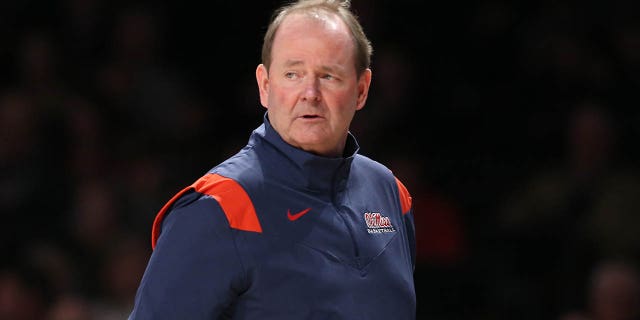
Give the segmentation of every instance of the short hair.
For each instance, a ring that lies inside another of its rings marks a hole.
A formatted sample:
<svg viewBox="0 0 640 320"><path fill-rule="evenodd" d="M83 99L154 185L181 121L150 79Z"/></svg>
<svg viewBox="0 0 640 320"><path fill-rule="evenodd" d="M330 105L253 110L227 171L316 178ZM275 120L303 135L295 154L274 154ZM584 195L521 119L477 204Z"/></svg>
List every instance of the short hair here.
<svg viewBox="0 0 640 320"><path fill-rule="evenodd" d="M349 28L355 47L355 66L358 76L370 66L371 56L373 51L371 43L364 32L358 18L350 9L351 4L349 0L298 0L282 7L275 11L264 37L262 49L262 62L266 67L268 71L271 64L272 52L272 48L276 33L285 17L293 13L305 13L314 12L320 10L337 15Z"/></svg>

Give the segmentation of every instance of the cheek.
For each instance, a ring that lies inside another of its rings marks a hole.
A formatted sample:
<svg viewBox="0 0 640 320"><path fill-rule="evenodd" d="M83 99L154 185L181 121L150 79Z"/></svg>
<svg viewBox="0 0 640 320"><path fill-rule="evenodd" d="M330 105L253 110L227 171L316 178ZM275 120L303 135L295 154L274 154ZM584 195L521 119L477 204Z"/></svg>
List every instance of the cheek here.
<svg viewBox="0 0 640 320"><path fill-rule="evenodd" d="M337 106L334 111L346 116L355 113L357 106L357 96L351 91L345 91L333 94L329 97L325 97L333 101L327 101L327 104Z"/></svg>
<svg viewBox="0 0 640 320"><path fill-rule="evenodd" d="M294 89L292 88L280 86L272 86L272 87L269 93L269 97L270 105L274 105L278 107L284 107L288 105L292 104L292 100L294 105L296 100L296 95Z"/></svg>

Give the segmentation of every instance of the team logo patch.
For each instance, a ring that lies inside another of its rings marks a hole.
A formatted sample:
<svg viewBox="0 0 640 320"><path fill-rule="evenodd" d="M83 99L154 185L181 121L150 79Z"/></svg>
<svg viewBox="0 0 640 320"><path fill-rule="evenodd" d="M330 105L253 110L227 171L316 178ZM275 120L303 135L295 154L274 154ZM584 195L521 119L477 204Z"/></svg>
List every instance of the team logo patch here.
<svg viewBox="0 0 640 320"><path fill-rule="evenodd" d="M390 233L396 231L394 227L391 222L390 218L385 216L378 212L365 212L364 215L364 219L366 223L368 233L372 234L383 233Z"/></svg>

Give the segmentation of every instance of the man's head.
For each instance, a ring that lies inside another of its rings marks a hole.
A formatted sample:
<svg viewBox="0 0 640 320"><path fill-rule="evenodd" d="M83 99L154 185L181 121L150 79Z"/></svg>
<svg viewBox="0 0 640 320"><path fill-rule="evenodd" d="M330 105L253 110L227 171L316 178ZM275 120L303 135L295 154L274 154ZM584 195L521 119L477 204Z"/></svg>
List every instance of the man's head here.
<svg viewBox="0 0 640 320"><path fill-rule="evenodd" d="M262 105L268 109L269 120L274 128L286 142L294 146L316 154L333 157L340 156L344 148L349 126L356 111L363 107L367 97L371 78L370 64L371 46L355 16L350 12L348 2L321 0L302 0L287 6L276 12L266 34L263 49L263 64L259 65L256 72Z"/></svg>

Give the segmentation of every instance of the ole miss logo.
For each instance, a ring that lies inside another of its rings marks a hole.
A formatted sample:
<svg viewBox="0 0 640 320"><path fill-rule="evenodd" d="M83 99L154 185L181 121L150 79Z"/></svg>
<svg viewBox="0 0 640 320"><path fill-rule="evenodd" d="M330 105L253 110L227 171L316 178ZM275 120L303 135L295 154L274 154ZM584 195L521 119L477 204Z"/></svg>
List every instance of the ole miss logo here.
<svg viewBox="0 0 640 320"><path fill-rule="evenodd" d="M385 216L378 212L365 212L364 215L364 219L367 226L367 230L370 234L395 232L396 231L389 218Z"/></svg>

